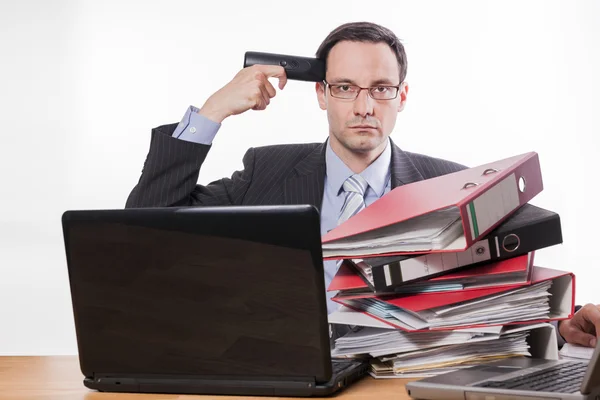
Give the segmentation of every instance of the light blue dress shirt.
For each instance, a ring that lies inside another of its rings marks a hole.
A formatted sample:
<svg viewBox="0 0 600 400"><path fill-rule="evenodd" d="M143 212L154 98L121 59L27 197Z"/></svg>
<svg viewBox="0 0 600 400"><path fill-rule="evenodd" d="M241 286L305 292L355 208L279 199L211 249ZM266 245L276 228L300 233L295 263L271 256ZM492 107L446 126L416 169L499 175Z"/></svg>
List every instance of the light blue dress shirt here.
<svg viewBox="0 0 600 400"><path fill-rule="evenodd" d="M354 174L335 153L332 149L328 140L326 152L326 173L320 218L322 235L337 226L337 221L344 203L345 195L342 186L345 180ZM365 193L365 204L368 206L391 190L391 172L390 168L391 156L391 146L388 139L386 147L382 154L360 174L369 185ZM221 125L199 114L196 107L190 106L172 136L180 139L201 144L210 145ZM337 272L339 261L324 261L325 286L328 287ZM331 300L335 292L326 292L328 313L335 311L339 308L339 304Z"/></svg>

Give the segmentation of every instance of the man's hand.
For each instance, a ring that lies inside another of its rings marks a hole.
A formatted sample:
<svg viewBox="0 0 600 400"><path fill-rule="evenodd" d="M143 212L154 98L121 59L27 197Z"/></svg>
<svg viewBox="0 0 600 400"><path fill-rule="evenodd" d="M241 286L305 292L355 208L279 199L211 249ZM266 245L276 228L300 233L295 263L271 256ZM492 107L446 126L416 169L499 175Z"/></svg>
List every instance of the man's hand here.
<svg viewBox="0 0 600 400"><path fill-rule="evenodd" d="M243 69L227 84L210 97L199 111L199 113L212 120L219 123L229 116L240 114L250 109L257 110L264 110L276 94L275 88L267 79L271 77L275 77L279 78L279 88L283 89L287 82L287 78L284 67L272 65L254 65Z"/></svg>
<svg viewBox="0 0 600 400"><path fill-rule="evenodd" d="M566 342L577 344L589 347L595 347L599 336L600 336L600 305L587 304L579 310L571 319L562 321L558 324L559 332Z"/></svg>

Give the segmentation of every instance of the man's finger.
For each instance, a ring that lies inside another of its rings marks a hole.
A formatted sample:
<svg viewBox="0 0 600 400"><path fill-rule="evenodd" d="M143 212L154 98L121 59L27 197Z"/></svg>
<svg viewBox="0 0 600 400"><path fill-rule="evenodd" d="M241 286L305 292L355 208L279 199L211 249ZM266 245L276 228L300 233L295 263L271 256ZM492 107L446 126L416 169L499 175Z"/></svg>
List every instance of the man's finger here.
<svg viewBox="0 0 600 400"><path fill-rule="evenodd" d="M276 90L268 79L265 79L265 89L266 89L269 96L271 98L275 97L276 93Z"/></svg>
<svg viewBox="0 0 600 400"><path fill-rule="evenodd" d="M271 77L275 77L279 79L279 88L282 89L284 88L287 82L287 76L284 68L280 66L274 65L262 65L256 64L256 68L263 73L264 73L267 78Z"/></svg>
<svg viewBox="0 0 600 400"><path fill-rule="evenodd" d="M264 103L264 99L263 101L261 97L261 99L257 101L256 105L253 108L252 106L252 110L258 111L266 109L266 105Z"/></svg>
<svg viewBox="0 0 600 400"><path fill-rule="evenodd" d="M564 338L568 343L578 344L583 346L590 347L595 347L597 339L594 335L584 332L574 328L575 327L570 327Z"/></svg>
<svg viewBox="0 0 600 400"><path fill-rule="evenodd" d="M276 94L276 90L265 75L261 73L258 74L259 78L258 78L262 85L261 84L261 89L264 87L269 98L273 98Z"/></svg>
<svg viewBox="0 0 600 400"><path fill-rule="evenodd" d="M264 103L265 103L265 107L270 104L270 98L269 94L267 90L264 86L261 86L260 89Z"/></svg>
<svg viewBox="0 0 600 400"><path fill-rule="evenodd" d="M265 109L267 104L267 101L265 97L265 93L264 89L261 88L261 85L257 85L252 88L252 95L251 100L254 104L252 107L253 110L258 110Z"/></svg>
<svg viewBox="0 0 600 400"><path fill-rule="evenodd" d="M586 321L595 327L596 336L600 337L600 310L597 305L590 304L586 304L582 309L582 315L585 321Z"/></svg>

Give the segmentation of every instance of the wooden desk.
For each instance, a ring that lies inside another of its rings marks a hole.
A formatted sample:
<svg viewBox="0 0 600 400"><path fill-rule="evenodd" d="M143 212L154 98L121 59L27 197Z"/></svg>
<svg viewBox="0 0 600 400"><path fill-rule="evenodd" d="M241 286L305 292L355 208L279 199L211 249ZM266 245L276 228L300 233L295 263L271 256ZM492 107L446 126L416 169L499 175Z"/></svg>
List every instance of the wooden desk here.
<svg viewBox="0 0 600 400"><path fill-rule="evenodd" d="M79 369L78 357L74 356L54 356L50 357L0 357L0 400L23 400L27 399L56 400L135 400L139 399L162 400L181 400L215 398L219 400L240 399L250 399L265 400L269 397L257 397L205 396L159 395L104 393L92 391L83 386L83 377ZM388 379L376 380L370 377L366 377L331 398L340 399L380 399L409 400L404 385L409 380L401 379Z"/></svg>

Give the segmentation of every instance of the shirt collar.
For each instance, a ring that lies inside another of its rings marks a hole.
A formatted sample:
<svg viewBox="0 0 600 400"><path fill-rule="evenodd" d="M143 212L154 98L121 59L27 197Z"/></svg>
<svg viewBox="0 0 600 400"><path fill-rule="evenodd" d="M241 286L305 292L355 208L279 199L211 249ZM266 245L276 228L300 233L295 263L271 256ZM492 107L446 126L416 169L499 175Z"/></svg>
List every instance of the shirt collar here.
<svg viewBox="0 0 600 400"><path fill-rule="evenodd" d="M372 190L380 197L383 195L391 175L390 165L391 159L391 148L389 139L388 137L385 149L380 156L363 171L360 174L367 182ZM352 171L337 155L333 150L328 139L326 151L326 167L327 181L336 194L340 193L343 183L351 176L355 174Z"/></svg>

